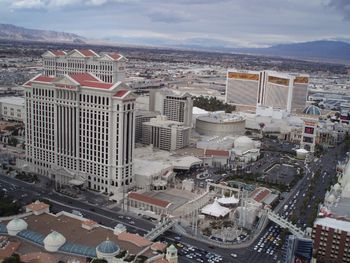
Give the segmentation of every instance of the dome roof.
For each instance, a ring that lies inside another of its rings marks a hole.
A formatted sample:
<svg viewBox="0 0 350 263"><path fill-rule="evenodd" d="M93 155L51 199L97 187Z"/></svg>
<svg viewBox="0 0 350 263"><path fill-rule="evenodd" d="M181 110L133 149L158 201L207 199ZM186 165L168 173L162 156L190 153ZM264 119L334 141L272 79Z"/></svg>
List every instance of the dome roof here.
<svg viewBox="0 0 350 263"><path fill-rule="evenodd" d="M338 191L338 189L339 191L341 187L339 183L336 183L334 186L334 190Z"/></svg>
<svg viewBox="0 0 350 263"><path fill-rule="evenodd" d="M16 219L12 219L7 225L7 230L10 231L15 231L19 232L23 230L27 229L28 225L23 219L19 218L14 218Z"/></svg>
<svg viewBox="0 0 350 263"><path fill-rule="evenodd" d="M327 201L330 203L334 203L336 200L335 196L332 194L327 197Z"/></svg>
<svg viewBox="0 0 350 263"><path fill-rule="evenodd" d="M168 252L177 252L177 249L176 248L172 243L167 249Z"/></svg>
<svg viewBox="0 0 350 263"><path fill-rule="evenodd" d="M111 254L119 252L119 246L112 241L107 239L98 245L97 248L98 252L100 252L106 254Z"/></svg>
<svg viewBox="0 0 350 263"><path fill-rule="evenodd" d="M66 241L66 238L61 234L55 231L52 231L51 233L46 236L43 242L44 242L45 247L49 246L50 247L59 247L63 245Z"/></svg>
<svg viewBox="0 0 350 263"><path fill-rule="evenodd" d="M318 107L314 105L309 105L311 106L307 106L303 111L304 114L311 115L321 115L321 109Z"/></svg>
<svg viewBox="0 0 350 263"><path fill-rule="evenodd" d="M234 140L234 147L236 148L240 148L244 150L244 151L247 150L254 149L256 148L255 144L253 140L246 136L241 136Z"/></svg>

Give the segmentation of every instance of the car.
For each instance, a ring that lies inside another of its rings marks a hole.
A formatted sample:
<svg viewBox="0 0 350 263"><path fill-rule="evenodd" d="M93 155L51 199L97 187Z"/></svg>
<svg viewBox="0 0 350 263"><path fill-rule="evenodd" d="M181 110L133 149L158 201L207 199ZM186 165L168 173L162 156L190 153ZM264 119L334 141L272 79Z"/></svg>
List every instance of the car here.
<svg viewBox="0 0 350 263"><path fill-rule="evenodd" d="M131 220L131 218L127 216L128 217L124 217L128 220Z"/></svg>
<svg viewBox="0 0 350 263"><path fill-rule="evenodd" d="M177 240L181 240L181 236L175 236L174 239Z"/></svg>
<svg viewBox="0 0 350 263"><path fill-rule="evenodd" d="M237 254L233 253L229 254L234 258L237 258Z"/></svg>
<svg viewBox="0 0 350 263"><path fill-rule="evenodd" d="M133 221L129 221L129 224L134 225L136 223Z"/></svg>
<svg viewBox="0 0 350 263"><path fill-rule="evenodd" d="M80 211L76 210L72 210L72 214L80 217L83 217L83 215Z"/></svg>
<svg viewBox="0 0 350 263"><path fill-rule="evenodd" d="M118 217L119 219L123 219L125 217L123 215L119 215Z"/></svg>

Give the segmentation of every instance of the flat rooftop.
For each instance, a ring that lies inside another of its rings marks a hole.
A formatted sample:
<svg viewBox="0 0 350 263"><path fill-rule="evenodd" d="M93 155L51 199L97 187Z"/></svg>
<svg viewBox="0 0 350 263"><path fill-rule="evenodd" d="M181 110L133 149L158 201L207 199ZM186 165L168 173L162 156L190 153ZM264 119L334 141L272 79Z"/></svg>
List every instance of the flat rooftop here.
<svg viewBox="0 0 350 263"><path fill-rule="evenodd" d="M327 217L323 218L317 218L314 223L314 225L318 225L334 229L338 229L343 231L350 232L350 222L339 220L332 218Z"/></svg>
<svg viewBox="0 0 350 263"><path fill-rule="evenodd" d="M244 117L241 116L236 114L215 113L212 113L205 116L201 116L197 117L197 120L199 120L212 123L232 123L237 122L244 121Z"/></svg>
<svg viewBox="0 0 350 263"><path fill-rule="evenodd" d="M10 97L0 97L0 103L4 103L11 104L19 106L24 106L25 104L25 98L21 97L12 96Z"/></svg>

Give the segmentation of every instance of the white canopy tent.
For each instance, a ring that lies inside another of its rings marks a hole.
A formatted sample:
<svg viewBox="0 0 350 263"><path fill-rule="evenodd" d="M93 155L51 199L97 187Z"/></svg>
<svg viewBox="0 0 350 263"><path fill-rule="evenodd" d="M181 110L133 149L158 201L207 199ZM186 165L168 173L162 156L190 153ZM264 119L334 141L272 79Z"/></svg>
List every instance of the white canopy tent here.
<svg viewBox="0 0 350 263"><path fill-rule="evenodd" d="M215 201L211 204L209 204L202 208L201 213L211 216L219 218L220 217L225 217L231 210L228 208L224 207L220 205L217 199L215 199Z"/></svg>
<svg viewBox="0 0 350 263"><path fill-rule="evenodd" d="M218 199L218 203L222 205L237 205L239 203L239 199L238 199L233 195L230 197L226 197L222 196L224 197Z"/></svg>

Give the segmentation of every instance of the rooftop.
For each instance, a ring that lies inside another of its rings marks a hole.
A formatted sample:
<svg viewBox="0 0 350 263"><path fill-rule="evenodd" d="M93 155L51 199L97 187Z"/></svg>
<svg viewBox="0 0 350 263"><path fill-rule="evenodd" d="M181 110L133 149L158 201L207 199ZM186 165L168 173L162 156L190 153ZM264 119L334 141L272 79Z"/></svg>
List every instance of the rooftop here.
<svg viewBox="0 0 350 263"><path fill-rule="evenodd" d="M172 165L170 163L155 161L140 159L135 158L134 161L134 170L135 174L140 175L147 176L151 176L155 174L159 174L163 171L167 170L172 169Z"/></svg>
<svg viewBox="0 0 350 263"><path fill-rule="evenodd" d="M105 89L109 89L115 84L107 83L106 83L99 79L97 77L90 73L76 73L72 74L69 74L69 78L70 77L80 84L82 86L90 87L95 88Z"/></svg>
<svg viewBox="0 0 350 263"><path fill-rule="evenodd" d="M12 96L10 97L1 97L0 99L0 103L6 103L19 106L24 106L25 104L25 99L22 97L18 97Z"/></svg>
<svg viewBox="0 0 350 263"><path fill-rule="evenodd" d="M151 243L149 240L137 234L130 233L126 232L122 232L122 233L118 235L118 239L121 240L125 241L130 242L139 247L144 247L150 245Z"/></svg>
<svg viewBox="0 0 350 263"><path fill-rule="evenodd" d="M261 202L269 196L271 192L269 189L261 187L257 188L251 193L251 199L252 197L255 201L260 202Z"/></svg>
<svg viewBox="0 0 350 263"><path fill-rule="evenodd" d="M90 73L74 73L66 75L77 84L90 88L106 89L110 89L114 86L119 84L120 83L113 84L104 82L92 74ZM55 82L60 80L60 77L52 77L41 75L40 75L35 76L35 77L23 84L23 86L28 88L32 86L32 83L55 83ZM117 92L118 95L118 92L122 92L124 94L128 91L126 90L121 90ZM61 85L57 83L56 85Z"/></svg>
<svg viewBox="0 0 350 263"><path fill-rule="evenodd" d="M145 195L134 192L132 192L128 194L128 198L131 199L139 201L153 205L165 208L169 206L172 203L159 199L155 198Z"/></svg>
<svg viewBox="0 0 350 263"><path fill-rule="evenodd" d="M37 200L37 201L34 202L26 206L26 208L32 211L38 211L43 210L49 208L49 205L45 203L41 202Z"/></svg>
<svg viewBox="0 0 350 263"><path fill-rule="evenodd" d="M127 250L131 253L135 254L140 252L140 248L128 241L118 239L117 235L114 235L113 230L102 227L97 227L90 231L82 228L82 221L66 215L64 213L56 215L48 214L45 213L40 215L31 215L24 218L28 225L28 235L32 235L35 234L42 239L53 231L57 231L65 237L67 241L65 245L68 249L76 244L86 247L95 248L103 241L107 238L114 242L123 249Z"/></svg>
<svg viewBox="0 0 350 263"><path fill-rule="evenodd" d="M149 122L145 122L142 124L147 125L148 125L160 127L164 127L169 128L174 126L178 128L179 129L190 129L190 127L184 126L183 123L175 121L169 120L164 116L159 115L154 118L151 118Z"/></svg>
<svg viewBox="0 0 350 263"><path fill-rule="evenodd" d="M345 221L332 218L328 217L324 217L326 218L317 218L314 223L314 226L318 225L334 229L338 229L343 231L350 232L350 222Z"/></svg>
<svg viewBox="0 0 350 263"><path fill-rule="evenodd" d="M81 56L89 58L90 57L99 58L105 55L109 57L109 59L117 61L123 58L124 57L120 54L116 52L104 53L99 54L96 52L90 49L75 49L68 52L61 50L50 50L44 53L43 56L45 57L48 53L50 57L54 56L55 57L68 57L75 53L79 53Z"/></svg>
<svg viewBox="0 0 350 263"><path fill-rule="evenodd" d="M197 117L197 120L199 120L212 123L232 123L237 122L244 121L244 117L243 117L240 115L222 112L214 112L207 115Z"/></svg>
<svg viewBox="0 0 350 263"><path fill-rule="evenodd" d="M230 152L225 150L217 150L205 149L204 154L206 155L204 156L211 157L228 157L230 156Z"/></svg>

